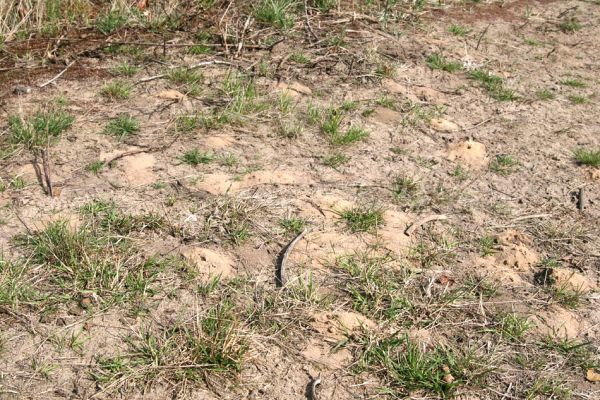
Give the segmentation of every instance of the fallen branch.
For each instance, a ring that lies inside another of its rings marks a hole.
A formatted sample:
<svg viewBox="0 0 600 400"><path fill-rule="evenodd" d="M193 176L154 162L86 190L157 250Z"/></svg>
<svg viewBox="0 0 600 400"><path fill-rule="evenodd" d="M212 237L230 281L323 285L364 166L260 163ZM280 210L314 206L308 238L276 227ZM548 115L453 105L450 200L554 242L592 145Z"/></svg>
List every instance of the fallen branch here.
<svg viewBox="0 0 600 400"><path fill-rule="evenodd" d="M405 235L410 236L412 235L417 228L427 223L434 221L443 220L447 220L448 218L446 215L442 214L438 215L432 215L424 218L412 224L408 227L406 229L404 232Z"/></svg>
<svg viewBox="0 0 600 400"><path fill-rule="evenodd" d="M177 135L173 140L165 145L159 147L153 148L146 148L123 153L113 157L107 160L103 161L103 165L108 165L117 160L134 155L144 153L150 153L154 152L163 151L169 148L178 140L180 135Z"/></svg>
<svg viewBox="0 0 600 400"><path fill-rule="evenodd" d="M212 60L210 61L205 61L194 64L186 67L187 70L190 70L205 66L212 65L225 65L229 66L234 65L228 62L217 60ZM169 74L159 74L157 75L148 77L140 79L135 83L136 85L142 83L148 82L154 80L161 79L167 76ZM172 69L177 68L177 65L169 68Z"/></svg>
<svg viewBox="0 0 600 400"><path fill-rule="evenodd" d="M51 197L55 196L54 195L53 187L51 179L51 174L49 156L49 150L48 146L44 149L41 151L43 167L44 177L46 182L48 195Z"/></svg>
<svg viewBox="0 0 600 400"><path fill-rule="evenodd" d="M75 60L70 63L58 74L54 77L48 81L38 86L40 88L42 88L52 83L61 77L75 62Z"/></svg>
<svg viewBox="0 0 600 400"><path fill-rule="evenodd" d="M304 230L297 235L285 248L281 256L276 272L276 287L283 287L286 282L285 270L286 264L288 258L295 246L302 238L308 232L308 228L304 228Z"/></svg>

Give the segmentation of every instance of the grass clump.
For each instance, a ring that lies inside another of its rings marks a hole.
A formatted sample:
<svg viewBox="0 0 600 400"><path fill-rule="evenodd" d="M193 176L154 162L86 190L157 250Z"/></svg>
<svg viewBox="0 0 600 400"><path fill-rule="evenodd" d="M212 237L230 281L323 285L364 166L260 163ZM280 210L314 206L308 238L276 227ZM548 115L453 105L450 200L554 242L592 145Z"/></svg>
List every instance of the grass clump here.
<svg viewBox="0 0 600 400"><path fill-rule="evenodd" d="M65 221L57 221L50 224L42 230L17 238L16 243L23 248L26 256L32 263L42 267L36 270L41 276L36 279L44 289L49 291L57 300L62 302L66 299L80 300L91 296L107 303L121 302L131 298L129 283L134 275L144 276L148 285L153 282L147 266L131 256L131 250L122 239L115 240L109 233L93 225L87 224L77 228L72 227Z"/></svg>
<svg viewBox="0 0 600 400"><path fill-rule="evenodd" d="M294 53L289 57L290 61L294 62L298 64L306 64L310 63L311 60L305 55L301 53Z"/></svg>
<svg viewBox="0 0 600 400"><path fill-rule="evenodd" d="M255 224L254 220L256 212L262 207L255 202L245 198L239 198L226 196L222 196L214 201L211 207L207 208L208 212L203 217L203 222L200 231L190 233L201 242L207 241L212 242L228 242L238 246L251 237L254 233L254 228Z"/></svg>
<svg viewBox="0 0 600 400"><path fill-rule="evenodd" d="M104 162L100 161L95 161L90 163L86 166L86 170L93 173L93 174L97 175L101 172L105 165Z"/></svg>
<svg viewBox="0 0 600 400"><path fill-rule="evenodd" d="M551 100L555 98L555 94L551 91L547 89L542 89L536 92L536 94L539 100Z"/></svg>
<svg viewBox="0 0 600 400"><path fill-rule="evenodd" d="M191 133L199 127L200 123L199 118L194 115L181 115L177 117L175 125L178 133Z"/></svg>
<svg viewBox="0 0 600 400"><path fill-rule="evenodd" d="M131 84L125 81L116 80L105 85L101 88L101 94L106 97L113 100L117 99L121 100L128 99L130 96L133 88Z"/></svg>
<svg viewBox="0 0 600 400"><path fill-rule="evenodd" d="M405 295L402 284L402 278L393 264L394 260L389 254L378 254L372 251L337 257L335 266L351 279L346 280L345 291L349 294L353 309L366 315L389 320L410 319L415 311L415 305Z"/></svg>
<svg viewBox="0 0 600 400"><path fill-rule="evenodd" d="M574 155L576 162L580 164L585 165L596 167L600 167L600 149L596 150L591 150L581 148L574 151Z"/></svg>
<svg viewBox="0 0 600 400"><path fill-rule="evenodd" d="M330 167L334 169L338 169L341 166L346 163L350 160L350 157L344 154L340 153L334 153L329 155L328 155L323 158L323 164Z"/></svg>
<svg viewBox="0 0 600 400"><path fill-rule="evenodd" d="M578 105L585 104L589 102L589 100L586 96L580 95L572 95L568 96L568 98L571 103Z"/></svg>
<svg viewBox="0 0 600 400"><path fill-rule="evenodd" d="M121 76L130 77L134 76L137 72L139 72L141 68L137 66L129 64L128 62L123 62L116 67L111 70L111 73L114 75Z"/></svg>
<svg viewBox="0 0 600 400"><path fill-rule="evenodd" d="M123 27L127 24L128 18L123 10L113 10L99 15L96 20L96 25L99 31L104 34L107 35L112 33Z"/></svg>
<svg viewBox="0 0 600 400"><path fill-rule="evenodd" d="M286 234L297 234L301 232L304 228L306 223L303 219L293 217L291 218L287 218L280 220L279 225L284 230Z"/></svg>
<svg viewBox="0 0 600 400"><path fill-rule="evenodd" d="M371 232L377 229L383 222L383 209L373 206L359 206L351 208L345 210L340 213L340 217L345 221L349 229L353 232Z"/></svg>
<svg viewBox="0 0 600 400"><path fill-rule="evenodd" d="M577 18L574 17L563 20L559 25L559 29L564 32L567 33L572 33L582 29L582 25Z"/></svg>
<svg viewBox="0 0 600 400"><path fill-rule="evenodd" d="M195 382L204 382L207 373L215 373L233 376L238 374L242 369L249 346L234 304L231 300L225 299L218 304L204 311L189 323L178 323L173 326L153 329L144 328L126 338L129 346L127 354L108 357L97 357L95 370L92 375L93 379L100 384L123 383L124 376L128 382L135 381L143 385L162 379L184 385Z"/></svg>
<svg viewBox="0 0 600 400"><path fill-rule="evenodd" d="M343 110L330 108L325 111L321 112L317 115L317 111L311 111L309 108L309 114L309 118L321 118L321 130L329 139L332 144L336 146L352 144L361 140L369 136L367 131L360 127L355 126L349 128L346 132L342 132L341 127L343 119ZM311 113L315 113L312 117Z"/></svg>
<svg viewBox="0 0 600 400"><path fill-rule="evenodd" d="M479 239L478 247L479 247L480 254L485 257L494 254L498 245L498 242L496 238L492 236L486 235Z"/></svg>
<svg viewBox="0 0 600 400"><path fill-rule="evenodd" d="M576 88L585 88L587 85L583 81L576 79L572 78L569 78L562 80L560 83L563 85Z"/></svg>
<svg viewBox="0 0 600 400"><path fill-rule="evenodd" d="M188 151L181 157L181 161L189 165L193 166L197 166L201 164L208 164L214 160L214 155L209 152L201 152L197 149L193 149Z"/></svg>
<svg viewBox="0 0 600 400"><path fill-rule="evenodd" d="M440 70L452 73L461 70L462 68L461 64L457 62L448 61L445 57L439 54L432 54L426 60L427 64L431 69L436 70Z"/></svg>
<svg viewBox="0 0 600 400"><path fill-rule="evenodd" d="M293 27L295 23L295 9L297 8L297 4L295 0L260 0L254 11L255 18L260 22L271 25L282 30L287 30Z"/></svg>
<svg viewBox="0 0 600 400"><path fill-rule="evenodd" d="M504 80L500 76L494 75L487 71L481 70L474 70L469 73L469 78L478 82L485 88L489 95L496 100L505 101L513 101L516 97L513 91L504 87Z"/></svg>
<svg viewBox="0 0 600 400"><path fill-rule="evenodd" d="M471 30L466 27L460 25L452 24L448 29L449 32L456 36L466 36Z"/></svg>
<svg viewBox="0 0 600 400"><path fill-rule="evenodd" d="M526 332L531 328L531 324L529 323L528 319L517 314L513 313L507 313L499 316L497 324L497 332L505 339L511 342L516 342L522 340Z"/></svg>
<svg viewBox="0 0 600 400"><path fill-rule="evenodd" d="M122 140L127 137L138 132L140 129L140 125L138 121L133 117L125 113L121 113L115 118L109 121L104 130L105 134L116 137L120 140Z"/></svg>
<svg viewBox="0 0 600 400"><path fill-rule="evenodd" d="M222 92L228 100L228 104L226 107L225 112L234 114L235 115L245 115L258 110L261 108L256 102L258 95L256 87L252 78L235 71L230 71L224 80L222 87Z"/></svg>
<svg viewBox="0 0 600 400"><path fill-rule="evenodd" d="M13 308L17 308L22 304L32 304L42 299L42 295L33 287L29 278L28 273L30 266L24 263L15 263L4 259L0 254L0 306L5 306Z"/></svg>
<svg viewBox="0 0 600 400"><path fill-rule="evenodd" d="M331 143L336 146L343 145L348 145L362 140L368 137L369 135L367 131L360 127L350 127L345 133L341 134L339 133L330 137Z"/></svg>
<svg viewBox="0 0 600 400"><path fill-rule="evenodd" d="M38 111L30 119L23 119L21 116L13 115L9 117L10 141L15 144L20 144L30 150L34 150L46 147L50 143L56 141L64 131L68 129L74 122L74 117L60 109L52 108L45 111Z"/></svg>
<svg viewBox="0 0 600 400"><path fill-rule="evenodd" d="M413 178L408 176L396 176L392 183L392 193L396 199L402 199L412 197L417 193L419 189L419 185L417 181Z"/></svg>
<svg viewBox="0 0 600 400"><path fill-rule="evenodd" d="M505 155L497 155L494 159L490 164L490 170L501 176L506 176L514 172L519 164L512 156L504 154Z"/></svg>
<svg viewBox="0 0 600 400"><path fill-rule="evenodd" d="M203 76L200 72L184 67L180 67L169 71L168 76L169 81L176 85L180 85L183 89L189 95L196 95L200 93L200 85L203 80Z"/></svg>
<svg viewBox="0 0 600 400"><path fill-rule="evenodd" d="M475 376L473 370L478 369L475 356L471 353L463 354L440 346L430 350L424 350L406 336L395 335L382 339L369 338L363 341L364 351L361 357L359 365L363 368L372 370L381 375L388 385L390 394L400 397L419 391L424 391L435 395L441 398L451 397L453 392L460 386L471 380L469 375L470 371Z"/></svg>

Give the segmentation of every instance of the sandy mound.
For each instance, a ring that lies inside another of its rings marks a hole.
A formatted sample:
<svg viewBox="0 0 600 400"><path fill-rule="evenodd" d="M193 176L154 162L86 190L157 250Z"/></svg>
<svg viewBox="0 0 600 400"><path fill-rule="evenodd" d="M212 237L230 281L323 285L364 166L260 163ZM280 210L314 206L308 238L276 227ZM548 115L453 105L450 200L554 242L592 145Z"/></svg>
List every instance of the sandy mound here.
<svg viewBox="0 0 600 400"><path fill-rule="evenodd" d="M486 166L488 162L486 154L486 148L484 144L472 141L466 141L459 143L450 145L447 152L447 159L451 161L466 165L472 168L482 168Z"/></svg>
<svg viewBox="0 0 600 400"><path fill-rule="evenodd" d="M228 174L222 173L209 174L204 176L202 181L198 182L196 186L200 189L215 195L238 192L241 190L250 188L261 185L271 185L275 186L282 185L309 185L314 181L308 174L297 171L287 170L262 170L253 172L244 176L241 180L236 179Z"/></svg>
<svg viewBox="0 0 600 400"><path fill-rule="evenodd" d="M563 288L577 292L588 293L597 289L597 285L581 274L565 268L555 268L550 270L549 271L549 277L554 280L554 286L556 287Z"/></svg>
<svg viewBox="0 0 600 400"><path fill-rule="evenodd" d="M220 135L218 136L211 136L204 138L203 147L217 151L219 150L223 150L232 146L235 142L234 138L228 135Z"/></svg>
<svg viewBox="0 0 600 400"><path fill-rule="evenodd" d="M147 185L156 181L156 176L153 171L153 168L156 162L156 158L153 155L145 153L123 158L121 166L125 179L130 185L135 186Z"/></svg>
<svg viewBox="0 0 600 400"><path fill-rule="evenodd" d="M205 248L200 248L192 247L181 250L181 253L186 260L198 271L203 279L209 279L210 277L219 276L226 278L232 276L235 271L235 261L227 255Z"/></svg>
<svg viewBox="0 0 600 400"><path fill-rule="evenodd" d="M334 312L323 312L315 315L312 325L317 331L325 335L340 340L348 333L358 331L362 329L372 330L376 329L377 325L375 322L358 313L350 311L338 311Z"/></svg>
<svg viewBox="0 0 600 400"><path fill-rule="evenodd" d="M410 237L404 234L405 229L410 225L412 221L410 217L406 214L396 212L388 210L384 214L383 218L385 222L378 230L377 234L383 241L384 246L398 255L406 255L407 252L412 243Z"/></svg>
<svg viewBox="0 0 600 400"><path fill-rule="evenodd" d="M373 121L378 123L391 125L390 124L398 123L401 119L401 114L397 112L384 107L376 107L373 113L370 117Z"/></svg>
<svg viewBox="0 0 600 400"><path fill-rule="evenodd" d="M335 232L311 232L306 234L303 240L299 242L290 256L289 261L293 263L298 263L309 264L316 268L321 268L326 267L335 261L336 257L355 253L360 251L364 251L367 247L366 243L356 236L342 234Z"/></svg>
<svg viewBox="0 0 600 400"><path fill-rule="evenodd" d="M444 132L452 132L457 131L461 128L455 123L451 121L445 119L439 118L433 118L430 122L431 127L435 130L437 131Z"/></svg>
<svg viewBox="0 0 600 400"><path fill-rule="evenodd" d="M531 319L535 327L534 331L540 335L555 337L566 339L572 339L577 337L586 329L587 324L579 319L576 314L557 306L554 306L549 309L539 314Z"/></svg>
<svg viewBox="0 0 600 400"><path fill-rule="evenodd" d="M499 249L495 254L484 257L477 257L474 261L475 266L483 268L491 278L505 284L528 284L529 279L540 260L539 254L531 248L531 241L523 233L513 230L509 230L497 236L497 241L499 245Z"/></svg>
<svg viewBox="0 0 600 400"><path fill-rule="evenodd" d="M307 360L325 366L329 369L340 369L345 367L352 359L352 355L348 349L343 348L333 352L329 345L317 339L311 339L302 354Z"/></svg>

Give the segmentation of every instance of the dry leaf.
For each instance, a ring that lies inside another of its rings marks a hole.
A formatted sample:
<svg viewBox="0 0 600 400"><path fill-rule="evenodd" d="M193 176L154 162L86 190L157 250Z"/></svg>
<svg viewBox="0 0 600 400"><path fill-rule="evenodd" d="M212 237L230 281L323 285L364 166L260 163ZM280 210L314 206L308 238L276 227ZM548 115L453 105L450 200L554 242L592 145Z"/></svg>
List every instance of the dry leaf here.
<svg viewBox="0 0 600 400"><path fill-rule="evenodd" d="M438 278L437 282L442 285L451 285L455 283L454 279L446 275L442 275Z"/></svg>
<svg viewBox="0 0 600 400"><path fill-rule="evenodd" d="M596 369L591 368L589 370L588 368L586 375L586 379L591 382L600 382L600 373L595 370Z"/></svg>
<svg viewBox="0 0 600 400"><path fill-rule="evenodd" d="M158 93L156 96L162 99L175 100L179 100L183 98L184 94L176 90L170 89L169 90L165 90Z"/></svg>

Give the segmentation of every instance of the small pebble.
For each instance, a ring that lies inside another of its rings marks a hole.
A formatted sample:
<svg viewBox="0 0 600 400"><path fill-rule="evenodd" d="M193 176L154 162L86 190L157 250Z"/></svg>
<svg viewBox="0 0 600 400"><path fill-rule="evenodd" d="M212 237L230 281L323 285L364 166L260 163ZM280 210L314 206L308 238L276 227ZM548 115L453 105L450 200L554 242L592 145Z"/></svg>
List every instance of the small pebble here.
<svg viewBox="0 0 600 400"><path fill-rule="evenodd" d="M23 85L16 85L13 90L13 93L19 95L25 95L31 93L32 90L31 87Z"/></svg>

